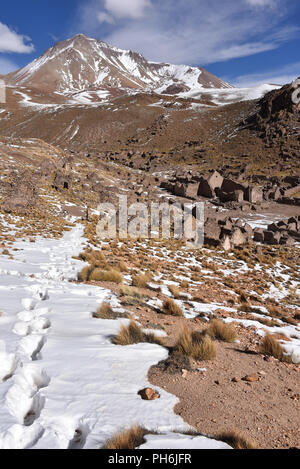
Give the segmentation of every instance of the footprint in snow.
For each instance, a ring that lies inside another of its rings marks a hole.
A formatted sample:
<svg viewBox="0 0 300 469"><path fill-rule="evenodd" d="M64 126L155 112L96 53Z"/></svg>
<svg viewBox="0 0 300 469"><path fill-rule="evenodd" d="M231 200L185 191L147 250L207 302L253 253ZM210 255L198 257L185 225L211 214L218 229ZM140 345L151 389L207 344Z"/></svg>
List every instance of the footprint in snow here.
<svg viewBox="0 0 300 469"><path fill-rule="evenodd" d="M18 361L15 355L15 354L3 351L1 352L0 353L0 382L2 381L6 381L12 377L17 367L18 363Z"/></svg>
<svg viewBox="0 0 300 469"><path fill-rule="evenodd" d="M39 355L42 349L46 342L46 340L45 336L35 335L28 335L22 339L19 345L18 350L19 353L32 360L35 361L39 359Z"/></svg>
<svg viewBox="0 0 300 469"><path fill-rule="evenodd" d="M35 420L39 417L45 403L45 399L39 392L39 390L48 386L50 382L50 379L45 371L32 362L27 364L22 364L14 378L14 384L8 391L5 398L6 405L9 411L17 420L21 424L27 426L32 425Z"/></svg>

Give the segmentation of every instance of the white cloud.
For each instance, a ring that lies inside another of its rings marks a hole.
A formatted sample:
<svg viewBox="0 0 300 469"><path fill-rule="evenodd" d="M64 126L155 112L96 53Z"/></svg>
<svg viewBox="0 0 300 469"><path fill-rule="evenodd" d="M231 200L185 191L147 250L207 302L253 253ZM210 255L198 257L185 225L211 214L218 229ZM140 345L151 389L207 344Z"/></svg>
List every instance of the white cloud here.
<svg viewBox="0 0 300 469"><path fill-rule="evenodd" d="M109 24L113 24L115 23L114 19L111 15L106 12L102 11L103 12L98 13L97 18L100 24L101 23L105 23L105 22Z"/></svg>
<svg viewBox="0 0 300 469"><path fill-rule="evenodd" d="M261 73L242 75L235 78L229 77L225 78L231 83L238 87L248 87L257 86L263 84L276 84L281 85L292 82L296 78L300 76L300 62L287 65L278 69L268 70Z"/></svg>
<svg viewBox="0 0 300 469"><path fill-rule="evenodd" d="M143 18L145 14L147 8L151 6L151 1L149 0L105 0L105 8L110 15L115 18L129 18L136 19Z"/></svg>
<svg viewBox="0 0 300 469"><path fill-rule="evenodd" d="M176 63L184 63L192 65L202 65L251 55L275 49L299 33L300 27L283 26L281 22L285 15L286 0L209 0L162 0L87 0L81 5L80 14L80 22L75 27L88 34L99 38L113 45L142 53L148 60ZM272 8L268 9L257 7L268 6L274 6L276 1L281 10Z"/></svg>
<svg viewBox="0 0 300 469"><path fill-rule="evenodd" d="M20 67L12 61L8 59L1 57L0 58L0 73L1 75L5 75L18 69Z"/></svg>
<svg viewBox="0 0 300 469"><path fill-rule="evenodd" d="M250 6L257 7L273 7L277 5L277 0L246 0L246 4L247 2Z"/></svg>
<svg viewBox="0 0 300 469"><path fill-rule="evenodd" d="M10 28L6 25L0 22L0 52L27 53L34 51L34 47L29 37L19 34Z"/></svg>

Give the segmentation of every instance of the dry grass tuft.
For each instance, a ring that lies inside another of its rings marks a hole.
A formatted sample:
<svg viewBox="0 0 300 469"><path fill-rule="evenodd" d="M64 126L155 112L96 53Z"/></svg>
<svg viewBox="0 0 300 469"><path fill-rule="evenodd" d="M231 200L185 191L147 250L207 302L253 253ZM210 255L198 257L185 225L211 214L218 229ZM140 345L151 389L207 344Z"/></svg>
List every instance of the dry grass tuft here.
<svg viewBox="0 0 300 469"><path fill-rule="evenodd" d="M144 333L141 327L134 321L130 321L129 326L122 325L120 330L117 335L113 338L113 342L115 345L126 346L146 342L151 343L155 343L161 346L161 340L153 334L148 334Z"/></svg>
<svg viewBox="0 0 300 469"><path fill-rule="evenodd" d="M215 437L217 440L222 441L226 443L230 446L235 449L258 449L257 445L253 440L249 439L239 432L235 430L228 432L223 432L219 434Z"/></svg>
<svg viewBox="0 0 300 469"><path fill-rule="evenodd" d="M168 298L164 300L163 304L162 311L166 314L179 317L182 317L183 315L182 311L179 305L169 298Z"/></svg>
<svg viewBox="0 0 300 469"><path fill-rule="evenodd" d="M89 277L90 282L91 281L97 281L110 282L119 284L122 283L123 279L121 273L113 269L109 270L110 271L105 271L97 268L92 271Z"/></svg>
<svg viewBox="0 0 300 469"><path fill-rule="evenodd" d="M136 288L125 285L122 285L120 289L120 295L123 296L127 297L140 298L138 299L144 298L144 294L141 291Z"/></svg>
<svg viewBox="0 0 300 469"><path fill-rule="evenodd" d="M283 362L290 363L291 363L291 357L285 354L283 347L280 344L272 335L268 334L264 337L264 338L260 346L260 352L264 354L265 355L272 356L277 359Z"/></svg>
<svg viewBox="0 0 300 469"><path fill-rule="evenodd" d="M178 286L174 285L168 285L168 288L171 293L175 299L179 299L180 297L180 290Z"/></svg>
<svg viewBox="0 0 300 469"><path fill-rule="evenodd" d="M123 285L120 289L120 291L121 301L122 305L129 306L141 305L144 304L144 296L142 292L138 289L134 287L131 287Z"/></svg>
<svg viewBox="0 0 300 469"><path fill-rule="evenodd" d="M142 342L144 342L144 334L140 327L136 322L133 321L132 320L128 326L122 325L120 330L116 336L114 337L113 342L116 345L126 346Z"/></svg>
<svg viewBox="0 0 300 469"><path fill-rule="evenodd" d="M184 325L182 325L180 333L175 346L174 350L178 353L185 356L194 358L196 360L213 360L216 356L216 348L210 337L197 332L193 332Z"/></svg>
<svg viewBox="0 0 300 469"><path fill-rule="evenodd" d="M107 303L103 302L101 306L99 307L97 311L93 316L98 319L111 320L117 319L120 318L130 318L130 315L127 313L120 313L116 311L113 310L111 306Z"/></svg>
<svg viewBox="0 0 300 469"><path fill-rule="evenodd" d="M132 282L133 286L140 288L147 288L148 284L152 279L152 275L149 273L145 274L140 274L133 276Z"/></svg>
<svg viewBox="0 0 300 469"><path fill-rule="evenodd" d="M91 266L85 266L78 275L78 281L83 282L84 282L88 281L91 273L93 269Z"/></svg>
<svg viewBox="0 0 300 469"><path fill-rule="evenodd" d="M140 446L145 442L144 438L149 432L143 428L139 426L134 426L129 429L126 429L118 433L113 437L107 441L102 449L113 450L130 450L135 449Z"/></svg>
<svg viewBox="0 0 300 469"><path fill-rule="evenodd" d="M187 280L183 280L180 285L182 287L180 288L187 289L189 288L189 282Z"/></svg>
<svg viewBox="0 0 300 469"><path fill-rule="evenodd" d="M127 273L128 272L128 268L126 264L124 263L126 262L120 261L119 266L120 273L121 272Z"/></svg>
<svg viewBox="0 0 300 469"><path fill-rule="evenodd" d="M234 342L236 340L237 336L236 332L234 328L231 324L227 324L222 321L223 320L217 319L213 319L210 323L208 328L207 328L206 332L211 338L222 341L230 343Z"/></svg>
<svg viewBox="0 0 300 469"><path fill-rule="evenodd" d="M103 302L101 306L98 309L94 316L95 317L101 319L111 319L111 316L112 318L114 312L110 304Z"/></svg>

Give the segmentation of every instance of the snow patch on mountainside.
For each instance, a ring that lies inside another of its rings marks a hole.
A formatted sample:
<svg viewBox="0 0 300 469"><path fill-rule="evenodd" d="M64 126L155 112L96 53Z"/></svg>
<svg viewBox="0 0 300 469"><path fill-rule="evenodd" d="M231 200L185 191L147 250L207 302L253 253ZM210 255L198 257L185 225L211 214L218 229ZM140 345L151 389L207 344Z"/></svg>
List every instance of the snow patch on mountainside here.
<svg viewBox="0 0 300 469"><path fill-rule="evenodd" d="M152 91L161 92L173 85L182 85L186 90L197 91L202 88L230 88L229 84L208 73L203 69L182 65L160 64L147 61L141 54L116 48L101 41L94 40L83 35L78 35L73 38L59 43L45 52L44 54L22 69L7 76L8 83L19 86L29 86L49 92L57 92L67 94L85 91L97 91L97 88L108 91L112 88L127 90L133 89L147 92Z"/></svg>

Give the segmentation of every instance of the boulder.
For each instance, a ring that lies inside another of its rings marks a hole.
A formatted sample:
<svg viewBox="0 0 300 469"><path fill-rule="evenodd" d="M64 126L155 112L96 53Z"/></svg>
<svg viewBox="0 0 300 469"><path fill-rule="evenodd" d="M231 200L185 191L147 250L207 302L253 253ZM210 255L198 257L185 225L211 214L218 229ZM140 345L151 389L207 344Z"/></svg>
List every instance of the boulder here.
<svg viewBox="0 0 300 469"><path fill-rule="evenodd" d="M280 221L277 223L277 227L281 229L283 228L286 229L287 227L287 225L284 221Z"/></svg>
<svg viewBox="0 0 300 469"><path fill-rule="evenodd" d="M297 185L297 186L287 189L284 191L284 197L291 197L298 193L300 193L300 185Z"/></svg>
<svg viewBox="0 0 300 469"><path fill-rule="evenodd" d="M257 374L254 374L250 375L246 375L246 376L242 378L242 380L250 383L257 382L261 379L260 378Z"/></svg>
<svg viewBox="0 0 300 469"><path fill-rule="evenodd" d="M230 230L231 232L233 225L233 223L231 218L227 218L223 220L219 220L218 223L223 229Z"/></svg>
<svg viewBox="0 0 300 469"><path fill-rule="evenodd" d="M206 178L201 177L199 181L199 184L198 195L205 197L211 198L215 197L215 191L217 188L221 188L224 179L223 178L217 171L214 171L214 173L206 179Z"/></svg>
<svg viewBox="0 0 300 469"><path fill-rule="evenodd" d="M225 219L227 220L219 220L219 226L221 226L222 234L223 235L227 235L231 234L233 228L233 224L231 220L229 219Z"/></svg>
<svg viewBox="0 0 300 469"><path fill-rule="evenodd" d="M292 217L288 219L288 224L287 222L288 228L289 229L295 231L296 231L300 230L300 222L298 218L296 217Z"/></svg>
<svg viewBox="0 0 300 469"><path fill-rule="evenodd" d="M280 240L280 244L282 245L289 246L293 246L295 244L295 240L290 236L283 236Z"/></svg>
<svg viewBox="0 0 300 469"><path fill-rule="evenodd" d="M211 187L215 190L216 188L220 188L222 186L224 179L218 171L214 171L212 175L208 178L208 182Z"/></svg>
<svg viewBox="0 0 300 469"><path fill-rule="evenodd" d="M144 400L152 401L153 400L159 399L160 397L159 393L154 390L151 388L146 388L138 392L138 395Z"/></svg>
<svg viewBox="0 0 300 469"><path fill-rule="evenodd" d="M185 185L181 183L176 183L173 189L173 191L174 195L184 197L185 195Z"/></svg>
<svg viewBox="0 0 300 469"><path fill-rule="evenodd" d="M264 241L269 244L273 245L277 245L280 244L281 235L279 232L275 233L273 231L265 230L264 235Z"/></svg>
<svg viewBox="0 0 300 469"><path fill-rule="evenodd" d="M288 224L288 229L289 231L293 231L296 232L298 228L298 226L296 222L291 223L293 222L289 223Z"/></svg>
<svg viewBox="0 0 300 469"><path fill-rule="evenodd" d="M166 189L169 192L173 193L174 189L174 183L173 183L169 181L162 181L160 185L160 186L162 189Z"/></svg>
<svg viewBox="0 0 300 469"><path fill-rule="evenodd" d="M220 189L216 189L216 194L220 201L225 203L228 202L235 202L242 203L244 200L244 192L238 190L233 192L227 193Z"/></svg>
<svg viewBox="0 0 300 469"><path fill-rule="evenodd" d="M198 195L201 196L209 198L211 198L215 197L215 192L213 187L209 184L208 180L202 177L201 176L199 183L198 191Z"/></svg>
<svg viewBox="0 0 300 469"><path fill-rule="evenodd" d="M189 198L196 199L198 195L199 186L199 182L194 182L196 183L190 183L185 186L185 197Z"/></svg>
<svg viewBox="0 0 300 469"><path fill-rule="evenodd" d="M205 243L207 244L211 244L218 245L220 240L221 234L221 229L219 225L217 225L215 220L211 218L208 218L205 224L204 230L205 234Z"/></svg>
<svg viewBox="0 0 300 469"><path fill-rule="evenodd" d="M240 228L235 228L230 238L231 244L234 246L240 246L247 243L247 239Z"/></svg>
<svg viewBox="0 0 300 469"><path fill-rule="evenodd" d="M259 203L263 201L263 192L261 188L257 187L248 187L245 191L245 200L253 204L255 204Z"/></svg>
<svg viewBox="0 0 300 469"><path fill-rule="evenodd" d="M274 223L273 223L268 226L268 230L271 231L275 232L279 231L280 227L279 229L279 226Z"/></svg>
<svg viewBox="0 0 300 469"><path fill-rule="evenodd" d="M228 235L226 235L226 237L225 235L221 241L221 245L224 250L227 251L231 250L231 243L230 239Z"/></svg>
<svg viewBox="0 0 300 469"><path fill-rule="evenodd" d="M224 179L222 184L221 188L223 192L231 193L237 191L243 191L243 193L245 193L248 186L248 184L246 183L239 183L231 179Z"/></svg>
<svg viewBox="0 0 300 469"><path fill-rule="evenodd" d="M242 220L240 219L239 219L235 221L235 227L239 227L242 228L243 226L244 225Z"/></svg>
<svg viewBox="0 0 300 469"><path fill-rule="evenodd" d="M253 230L251 226L247 223L246 223L242 229L243 233L247 236L252 238L253 236Z"/></svg>
<svg viewBox="0 0 300 469"><path fill-rule="evenodd" d="M254 241L263 243L264 241L264 230L260 228L256 228L255 230L254 228Z"/></svg>

